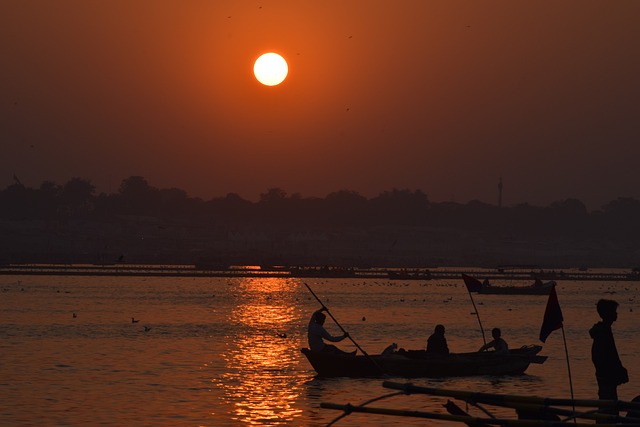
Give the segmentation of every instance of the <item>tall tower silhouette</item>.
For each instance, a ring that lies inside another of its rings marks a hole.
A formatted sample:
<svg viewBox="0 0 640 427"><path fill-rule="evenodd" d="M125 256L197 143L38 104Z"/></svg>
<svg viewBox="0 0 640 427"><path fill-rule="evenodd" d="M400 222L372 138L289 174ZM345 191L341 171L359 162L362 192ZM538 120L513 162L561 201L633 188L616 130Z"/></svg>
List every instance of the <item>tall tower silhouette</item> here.
<svg viewBox="0 0 640 427"><path fill-rule="evenodd" d="M501 207L502 205L502 190L503 188L502 177L499 177L498 188L498 207Z"/></svg>

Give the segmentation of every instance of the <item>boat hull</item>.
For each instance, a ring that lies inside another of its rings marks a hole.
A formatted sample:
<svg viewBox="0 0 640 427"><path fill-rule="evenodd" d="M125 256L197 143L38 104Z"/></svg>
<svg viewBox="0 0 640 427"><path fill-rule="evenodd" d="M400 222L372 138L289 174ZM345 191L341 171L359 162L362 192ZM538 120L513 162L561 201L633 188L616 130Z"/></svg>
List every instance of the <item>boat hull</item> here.
<svg viewBox="0 0 640 427"><path fill-rule="evenodd" d="M360 355L336 354L321 352L313 352L305 348L301 350L319 376L324 377L377 377L388 376L408 378L428 377L433 378L442 377L492 375L518 375L523 374L531 363L543 363L547 356L537 356L541 346L530 346L511 351L509 355L497 355L492 352L474 353L462 353L439 356L430 355L421 350L400 351L390 355Z"/></svg>

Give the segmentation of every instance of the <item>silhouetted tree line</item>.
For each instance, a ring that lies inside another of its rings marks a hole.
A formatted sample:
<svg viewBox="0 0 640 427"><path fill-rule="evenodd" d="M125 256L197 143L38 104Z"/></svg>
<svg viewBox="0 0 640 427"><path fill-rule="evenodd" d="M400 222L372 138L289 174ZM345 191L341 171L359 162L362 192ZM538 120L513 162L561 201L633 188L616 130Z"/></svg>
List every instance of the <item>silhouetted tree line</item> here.
<svg viewBox="0 0 640 427"><path fill-rule="evenodd" d="M258 202L251 202L234 193L207 201L189 196L186 191L177 188L161 189L152 186L142 176L132 176L123 180L115 194L97 193L90 180L75 177L62 185L47 180L37 188L29 188L17 182L0 191L0 218L10 220L37 220L102 218L115 215L135 215L161 218L218 221L228 224L241 223L299 226L332 227L389 225L408 226L430 226L460 228L470 230L497 230L505 232L525 231L534 234L574 235L587 232L606 235L619 234L637 238L640 230L640 201L633 198L618 198L589 213L583 203L575 198L554 202L545 207L520 204L508 207L500 207L474 200L464 204L452 202L431 202L421 190L394 189L369 199L354 191L342 190L328 194L325 198L305 197L297 193L290 195L280 188L271 188L261 195Z"/></svg>
<svg viewBox="0 0 640 427"><path fill-rule="evenodd" d="M340 190L321 198L287 193L278 187L269 189L255 202L246 200L234 193L208 200L188 196L186 191L176 188L161 189L151 186L143 176L132 176L123 180L115 194L97 193L90 180L76 177L61 185L46 180L37 188L29 188L17 182L0 191L0 219L12 221L29 221L62 222L75 220L94 221L109 221L121 217L149 217L169 221L179 221L211 227L233 228L249 227L253 229L340 230L359 228L393 227L411 229L457 230L465 238L481 235L504 239L553 239L560 244L563 240L588 242L591 238L593 245L600 246L615 242L616 250L640 253L640 201L633 198L619 198L611 201L595 211L589 212L581 201L574 199L558 201L544 207L525 204L501 207L473 200L465 204L450 202L432 202L421 190L395 189L385 191L372 198L367 198L354 191Z"/></svg>

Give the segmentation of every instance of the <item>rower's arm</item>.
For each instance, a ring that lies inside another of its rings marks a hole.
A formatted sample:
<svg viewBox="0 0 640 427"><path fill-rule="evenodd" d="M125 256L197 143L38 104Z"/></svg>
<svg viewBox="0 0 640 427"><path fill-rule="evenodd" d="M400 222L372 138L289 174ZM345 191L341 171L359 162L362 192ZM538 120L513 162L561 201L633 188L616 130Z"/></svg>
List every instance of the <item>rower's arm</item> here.
<svg viewBox="0 0 640 427"><path fill-rule="evenodd" d="M349 335L345 333L343 335L339 336L333 336L326 331L323 327L322 332L322 337L327 340L333 342L337 342L341 341L346 338Z"/></svg>

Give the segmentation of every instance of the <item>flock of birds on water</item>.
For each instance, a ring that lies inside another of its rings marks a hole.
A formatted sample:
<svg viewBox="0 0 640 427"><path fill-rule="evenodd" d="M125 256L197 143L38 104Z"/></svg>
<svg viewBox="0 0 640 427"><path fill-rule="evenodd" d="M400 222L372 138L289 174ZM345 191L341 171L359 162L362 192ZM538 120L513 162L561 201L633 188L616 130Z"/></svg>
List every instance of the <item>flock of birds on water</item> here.
<svg viewBox="0 0 640 427"><path fill-rule="evenodd" d="M366 281L362 283L353 283L352 286L399 286L409 286L409 284L405 282L388 282ZM613 295L617 293L615 286L613 285L602 284L599 288L603 289L604 294ZM143 329L140 331L146 333L151 331L153 328L147 325L143 325ZM281 332L276 334L276 338L288 338L286 333ZM131 324L138 324L141 320L131 316ZM459 284L439 284L435 286L446 286L457 287ZM441 302L447 303L453 300L453 297L448 297ZM627 298L629 303L635 302L635 296ZM78 316L77 312L72 312L72 318L77 320ZM9 292L10 288L3 288L1 292ZM367 321L366 316L362 316L361 321ZM630 287L624 287L624 291L629 291ZM405 298L400 298L399 302L405 302ZM21 286L20 291L24 292L25 288ZM633 308L631 306L628 311L633 312ZM477 305L483 305L483 302L478 302ZM21 285L21 281L19 281L15 284ZM71 291L64 291L68 295ZM476 315L475 311L469 314ZM421 301L426 302L426 297ZM425 282L422 286L428 286ZM267 300L272 296L266 296ZM55 292L61 293L60 289ZM413 302L419 300L414 298ZM215 298L215 294L211 296ZM228 285L232 284L230 281Z"/></svg>
<svg viewBox="0 0 640 427"><path fill-rule="evenodd" d="M148 332L152 329L150 326L144 325L142 331L144 332ZM135 317L131 317L131 322L132 324L136 324L140 322L140 320L139 319L135 319ZM78 317L77 313L75 312L72 313L72 318L75 319Z"/></svg>

